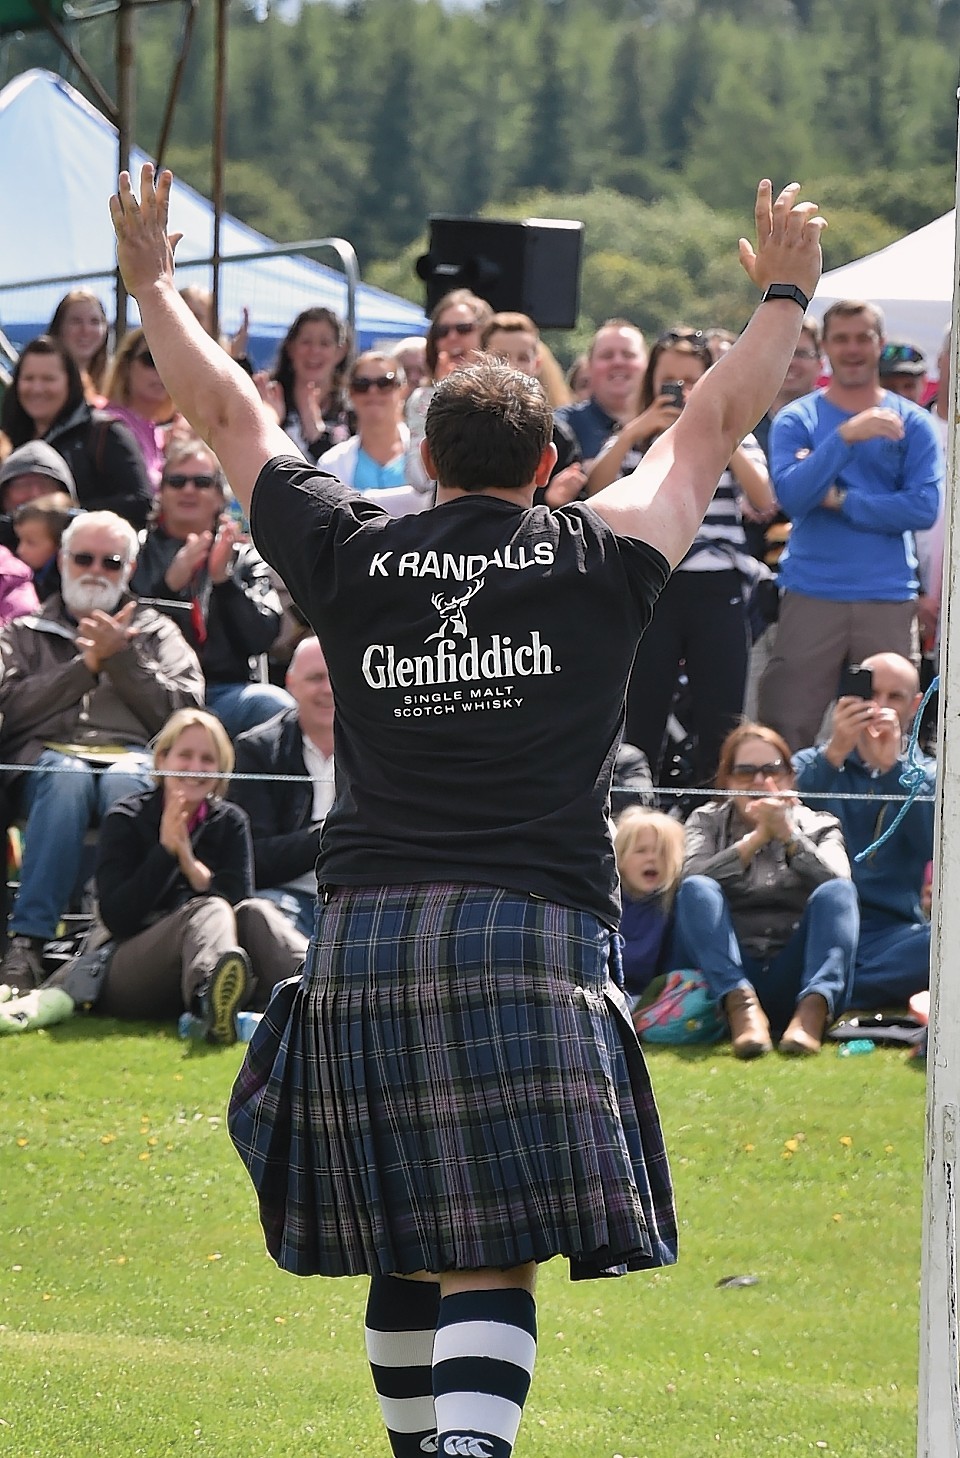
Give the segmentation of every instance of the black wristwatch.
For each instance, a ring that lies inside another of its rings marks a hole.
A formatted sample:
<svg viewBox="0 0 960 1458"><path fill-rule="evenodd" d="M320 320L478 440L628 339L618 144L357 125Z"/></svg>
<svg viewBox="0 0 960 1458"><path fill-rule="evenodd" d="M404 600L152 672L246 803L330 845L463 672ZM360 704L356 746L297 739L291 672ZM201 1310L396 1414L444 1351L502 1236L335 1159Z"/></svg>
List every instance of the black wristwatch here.
<svg viewBox="0 0 960 1458"><path fill-rule="evenodd" d="M795 284L775 283L770 285L762 295L761 303L774 299L789 299L797 303L805 314L809 307L810 300Z"/></svg>

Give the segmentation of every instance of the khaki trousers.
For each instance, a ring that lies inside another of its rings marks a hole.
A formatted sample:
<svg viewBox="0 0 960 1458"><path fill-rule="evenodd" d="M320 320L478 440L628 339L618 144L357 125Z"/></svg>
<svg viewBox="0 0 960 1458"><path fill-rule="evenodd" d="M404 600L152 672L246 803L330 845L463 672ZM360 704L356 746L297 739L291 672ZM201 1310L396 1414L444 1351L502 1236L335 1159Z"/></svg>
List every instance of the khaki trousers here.
<svg viewBox="0 0 960 1458"><path fill-rule="evenodd" d="M857 664L874 653L893 652L919 663L919 647L915 616L916 601L894 602L875 601L835 602L786 591L783 596L773 649L759 685L758 712L760 722L780 732L793 752L815 743L826 710L837 694L841 672L845 664Z"/></svg>
<svg viewBox="0 0 960 1458"><path fill-rule="evenodd" d="M272 903L255 897L233 906L219 896L197 897L140 933L120 943L113 955L96 1012L119 1018L168 1020L191 1008L195 994L224 951L239 947L248 952L255 981L247 1006L262 1010L276 984L294 974L305 958L308 942Z"/></svg>

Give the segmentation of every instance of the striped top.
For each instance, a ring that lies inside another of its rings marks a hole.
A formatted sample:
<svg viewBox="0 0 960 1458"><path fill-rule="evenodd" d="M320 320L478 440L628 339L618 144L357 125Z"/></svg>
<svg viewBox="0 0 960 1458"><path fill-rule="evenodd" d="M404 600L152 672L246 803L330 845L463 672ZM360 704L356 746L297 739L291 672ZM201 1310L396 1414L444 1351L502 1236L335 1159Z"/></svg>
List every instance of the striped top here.
<svg viewBox="0 0 960 1458"><path fill-rule="evenodd" d="M674 571L711 571L728 570L736 565L731 552L745 554L748 550L740 509L741 489L729 467L722 473L693 543ZM765 468L767 459L753 434L744 437L742 448L749 458Z"/></svg>

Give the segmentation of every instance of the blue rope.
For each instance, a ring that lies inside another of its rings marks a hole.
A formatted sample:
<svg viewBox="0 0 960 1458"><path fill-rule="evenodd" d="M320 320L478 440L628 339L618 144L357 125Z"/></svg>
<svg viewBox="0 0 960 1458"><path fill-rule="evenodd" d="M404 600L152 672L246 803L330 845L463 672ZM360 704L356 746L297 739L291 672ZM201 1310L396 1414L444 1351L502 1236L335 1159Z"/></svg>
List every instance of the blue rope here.
<svg viewBox="0 0 960 1458"><path fill-rule="evenodd" d="M939 674L933 679L925 693L915 717L907 749L908 764L899 777L899 783L908 793L894 820L879 838L854 857L855 863L860 863L884 845L894 834L909 809L926 783L927 770L921 760L918 744L920 725L926 706L939 686Z"/></svg>

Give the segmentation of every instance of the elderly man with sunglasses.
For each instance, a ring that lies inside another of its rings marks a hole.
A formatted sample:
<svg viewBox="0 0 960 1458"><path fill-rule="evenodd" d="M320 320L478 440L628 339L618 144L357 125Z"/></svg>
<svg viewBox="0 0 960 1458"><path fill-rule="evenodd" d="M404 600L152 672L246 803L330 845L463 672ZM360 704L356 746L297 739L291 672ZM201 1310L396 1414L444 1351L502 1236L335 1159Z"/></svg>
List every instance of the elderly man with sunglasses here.
<svg viewBox="0 0 960 1458"><path fill-rule="evenodd" d="M25 847L18 895L10 923L10 944L0 969L0 983L25 991L43 981L42 944L53 938L80 875L85 834L117 798L149 788L151 759L145 748L175 709L202 706L205 686L197 658L175 625L148 606L140 604L127 591L139 543L133 527L111 511L78 514L63 535L59 557L62 591L47 599L38 615L17 619L0 631L0 655L2 659L0 756L23 769L7 771L5 790L13 814L26 819Z"/></svg>

